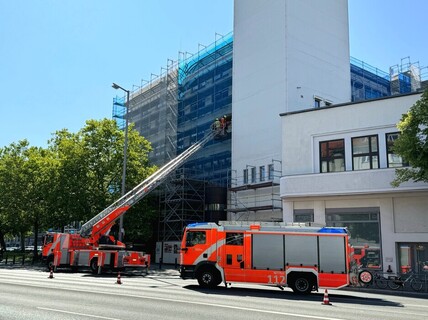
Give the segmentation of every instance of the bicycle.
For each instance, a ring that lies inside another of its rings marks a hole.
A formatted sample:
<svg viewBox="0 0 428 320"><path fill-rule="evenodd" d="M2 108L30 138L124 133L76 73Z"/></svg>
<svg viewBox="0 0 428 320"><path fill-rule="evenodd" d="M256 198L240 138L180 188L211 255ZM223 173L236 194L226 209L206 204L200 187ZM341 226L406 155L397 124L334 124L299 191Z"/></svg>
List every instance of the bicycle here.
<svg viewBox="0 0 428 320"><path fill-rule="evenodd" d="M368 287L372 285L374 285L381 289L386 289L388 285L388 279L383 276L384 275L379 272L373 272L366 270L362 270L359 275L359 280L362 287Z"/></svg>
<svg viewBox="0 0 428 320"><path fill-rule="evenodd" d="M395 276L389 277L388 282L388 287L393 290L398 290L400 287L403 288L406 286L410 286L414 291L421 291L423 287L423 283L416 275L413 271L409 271L406 275L409 275L403 279L403 277L401 276Z"/></svg>

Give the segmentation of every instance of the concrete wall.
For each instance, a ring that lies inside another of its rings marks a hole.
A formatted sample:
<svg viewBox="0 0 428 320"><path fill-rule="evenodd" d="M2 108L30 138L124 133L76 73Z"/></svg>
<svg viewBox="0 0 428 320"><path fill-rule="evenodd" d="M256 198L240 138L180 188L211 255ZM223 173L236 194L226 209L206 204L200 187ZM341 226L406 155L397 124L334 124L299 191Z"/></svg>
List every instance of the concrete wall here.
<svg viewBox="0 0 428 320"><path fill-rule="evenodd" d="M281 197L283 201L283 221L292 223L294 209L313 209L315 223L326 224L325 209L363 208L374 207L379 208L382 257L384 272L389 264L397 272L397 243L428 243L428 184L421 182L407 182L394 189L390 184L395 175L395 169L387 168L385 133L397 132L396 124L404 113L420 98L421 94L413 94L384 99L286 115L282 117L283 124L282 135L284 139L283 152L283 176L281 180ZM351 138L377 134L379 139L379 157L380 169L352 171L352 155ZM345 138L345 156L346 172L319 173L319 142Z"/></svg>
<svg viewBox="0 0 428 320"><path fill-rule="evenodd" d="M282 150L283 166L283 175L290 175L314 173L319 173L319 142L337 139L345 139L346 165L346 170L352 170L351 137L375 134L379 134L379 150L386 150L385 133L398 131L396 125L399 121L402 114L407 112L410 107L420 98L422 94L412 94L397 97L352 104L341 107L328 108L283 116L282 137L284 142ZM380 168L386 168L386 153L380 152Z"/></svg>
<svg viewBox="0 0 428 320"><path fill-rule="evenodd" d="M327 101L335 103L350 101L351 93L350 85L348 20L347 1L341 0L326 0L322 1L310 0L272 0L268 1L250 0L235 0L234 17L233 86L233 108L232 169L242 174L247 164L257 166L269 164L273 159L281 161L281 124L280 113L313 107L315 96Z"/></svg>

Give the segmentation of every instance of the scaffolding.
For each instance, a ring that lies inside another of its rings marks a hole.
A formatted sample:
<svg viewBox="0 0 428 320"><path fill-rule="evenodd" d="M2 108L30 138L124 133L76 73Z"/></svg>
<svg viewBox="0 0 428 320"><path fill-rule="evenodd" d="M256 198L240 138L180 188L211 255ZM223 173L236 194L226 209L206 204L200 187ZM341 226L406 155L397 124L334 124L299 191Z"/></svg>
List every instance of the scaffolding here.
<svg viewBox="0 0 428 320"><path fill-rule="evenodd" d="M215 118L231 113L232 75L232 57L233 41L232 32L224 36L216 33L214 42L207 46L199 44L198 53L178 52L178 60L167 60L167 66L161 69L160 74L151 74L150 80L143 80L130 94L128 121L135 124L135 129L151 143L153 151L148 155L151 163L160 166L179 155L191 145L202 138L209 129ZM205 189L207 185L227 188L228 174L231 164L231 135L230 130L227 136L212 141L185 163L180 170L172 174L173 178L169 179L154 193L158 198L159 218L158 241L180 240L183 226L189 222L202 221L205 217ZM127 105L124 98L115 98L113 102L113 116L117 121L120 128L124 128Z"/></svg>
<svg viewBox="0 0 428 320"><path fill-rule="evenodd" d="M418 62L411 62L409 55L408 57L402 58L400 64L395 65L390 67L391 89L391 95L413 92L419 90L421 87L421 69Z"/></svg>
<svg viewBox="0 0 428 320"><path fill-rule="evenodd" d="M160 200L161 212L159 222L159 239L166 241L180 241L182 236L182 231L187 224L194 222L200 222L204 221L205 196L205 190L206 182L203 180L199 180L188 178L196 174L190 170L185 168L181 168L168 178L161 193Z"/></svg>
<svg viewBox="0 0 428 320"><path fill-rule="evenodd" d="M389 74L358 59L352 57L350 58L351 64L351 77L352 97L352 101L359 101L383 97L391 95L390 82L390 76Z"/></svg>
<svg viewBox="0 0 428 320"><path fill-rule="evenodd" d="M267 177L264 170L257 175L255 166L251 165L247 165L245 171L247 175L239 176L235 170L231 171L230 178L230 183L227 212L231 214L231 220L276 221L282 221L282 202L279 191L279 182L282 171L281 160L273 160L268 166ZM250 177L247 172L251 172Z"/></svg>

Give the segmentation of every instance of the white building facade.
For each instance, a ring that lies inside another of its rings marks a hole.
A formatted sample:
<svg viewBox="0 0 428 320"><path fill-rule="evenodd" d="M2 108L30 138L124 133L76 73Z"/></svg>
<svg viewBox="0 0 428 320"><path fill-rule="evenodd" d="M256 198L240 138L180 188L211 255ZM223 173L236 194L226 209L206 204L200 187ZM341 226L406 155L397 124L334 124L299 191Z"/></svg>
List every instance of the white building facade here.
<svg viewBox="0 0 428 320"><path fill-rule="evenodd" d="M275 204L274 195L279 193L279 181L282 160L281 121L277 114L350 101L351 97L348 19L348 2L343 0L325 0L321 1L309 0L271 0L267 2L256 0L234 0L234 38L233 59L232 110L233 127L232 146L232 201L228 208L238 216L229 216L230 220L241 218L240 210L253 213L244 218L254 220L281 220L282 210Z"/></svg>
<svg viewBox="0 0 428 320"><path fill-rule="evenodd" d="M393 153L391 147L398 134L397 124L401 118L420 97L420 93L410 94L358 103L352 103L329 107L281 114L283 143L282 147L283 175L281 179L280 192L283 205L283 221L288 222L310 222L332 226L347 226L351 233L353 245L359 250L367 250L369 259L364 261L365 266L385 271L389 269L402 272L410 268L418 272L423 272L424 266L428 264L428 184L424 183L405 182L395 189L390 184L395 175L395 169L404 165L402 159Z"/></svg>

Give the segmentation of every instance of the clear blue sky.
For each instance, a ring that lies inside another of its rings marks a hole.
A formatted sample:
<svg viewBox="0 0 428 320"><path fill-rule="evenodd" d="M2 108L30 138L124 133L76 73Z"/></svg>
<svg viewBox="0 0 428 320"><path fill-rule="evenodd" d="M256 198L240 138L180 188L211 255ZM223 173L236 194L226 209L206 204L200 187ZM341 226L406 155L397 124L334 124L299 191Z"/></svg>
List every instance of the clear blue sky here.
<svg viewBox="0 0 428 320"><path fill-rule="evenodd" d="M0 116L0 147L27 138L32 145L45 147L52 133L63 128L75 132L82 128L87 119L111 118L113 98L118 92L111 88L112 81L130 90L143 79L150 79L151 73L158 74L167 64L167 59L177 59L179 51L197 52L199 44L207 45L215 41L215 33L226 34L233 30L233 0L41 0L0 0ZM412 61L419 61L422 67L428 65L428 47L424 32L428 0L349 0L350 41L351 55L385 71L392 65L400 63L402 58L410 56Z"/></svg>

